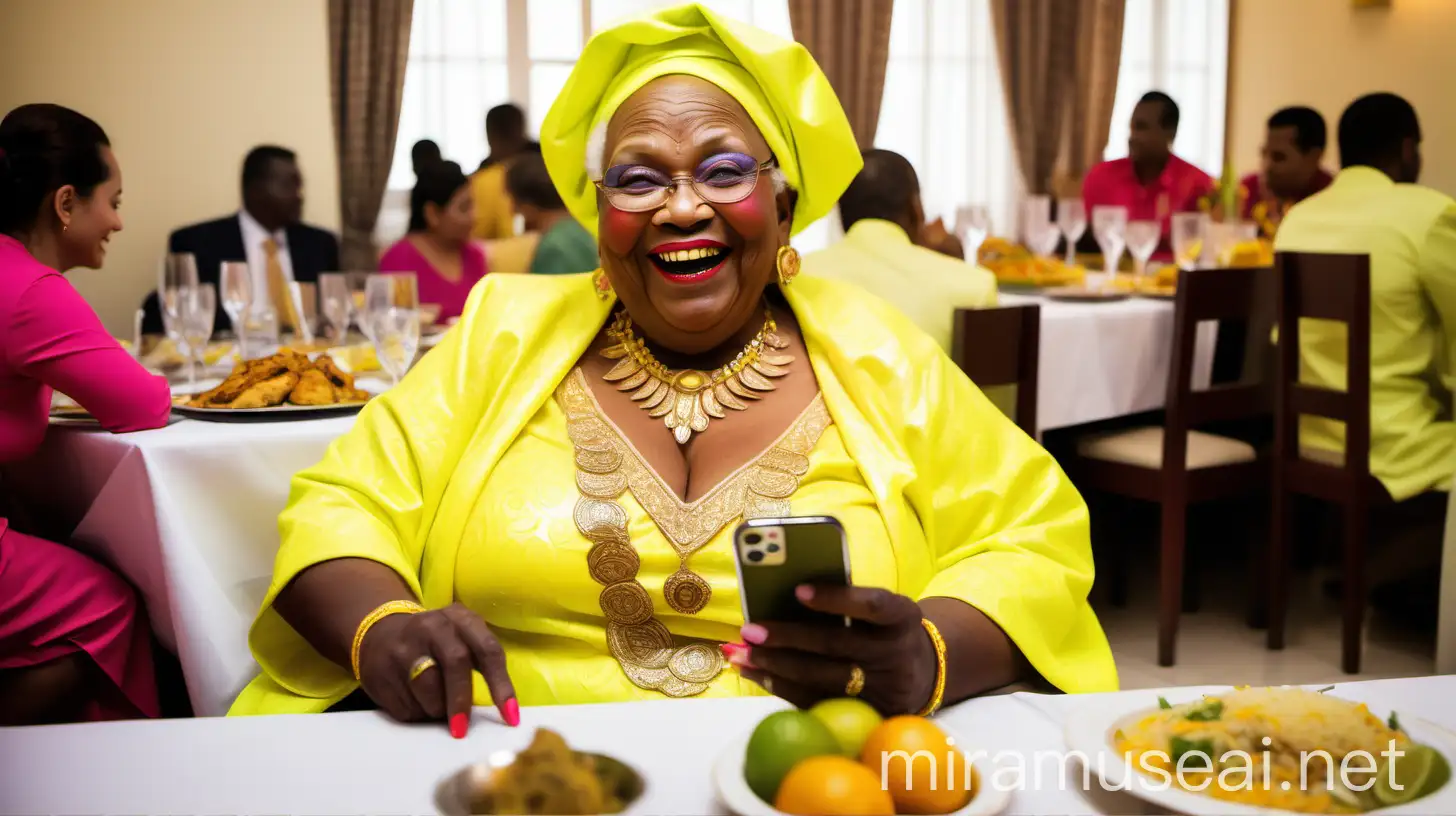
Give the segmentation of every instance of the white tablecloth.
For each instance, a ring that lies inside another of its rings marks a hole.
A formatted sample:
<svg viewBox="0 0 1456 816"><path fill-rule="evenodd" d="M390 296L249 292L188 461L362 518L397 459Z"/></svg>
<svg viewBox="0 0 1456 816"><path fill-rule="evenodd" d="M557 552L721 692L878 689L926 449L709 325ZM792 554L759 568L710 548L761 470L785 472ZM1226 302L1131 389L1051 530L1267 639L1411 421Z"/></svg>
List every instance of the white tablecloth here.
<svg viewBox="0 0 1456 816"><path fill-rule="evenodd" d="M524 708L520 730L496 724L494 712L478 709L466 740L451 740L442 724L401 726L376 713L361 713L116 723L0 730L0 814L113 813L189 814L210 813L433 813L433 789L441 778L498 750L522 748L537 726L558 730L575 749L608 753L638 768L647 778L648 792L640 812L654 814L723 814L710 782L712 764L727 745L782 702L759 698ZM942 712L940 722L969 750L1018 752L1029 769L1044 762L1036 752L1061 752L1064 718L1092 697L1018 694L972 700ZM1060 775L1048 764L1046 774L1026 774L1025 787L1012 793L1008 814L1160 813L1127 793L1104 791L1094 779L1088 792L1076 767ZM1410 713L1456 730L1456 678L1440 677L1341 684L1333 693ZM1151 703L1159 693L1174 699L1190 699L1211 688L1121 692Z"/></svg>
<svg viewBox="0 0 1456 816"><path fill-rule="evenodd" d="M1044 431L1154 410L1164 407L1173 340L1174 309L1172 301L1134 298L1111 302L1062 302L1028 294L1000 293L1001 305L1041 304L1041 326L1038 385L1038 427ZM1217 325L1210 323L1199 327L1193 376L1194 388L1204 388L1209 383Z"/></svg>

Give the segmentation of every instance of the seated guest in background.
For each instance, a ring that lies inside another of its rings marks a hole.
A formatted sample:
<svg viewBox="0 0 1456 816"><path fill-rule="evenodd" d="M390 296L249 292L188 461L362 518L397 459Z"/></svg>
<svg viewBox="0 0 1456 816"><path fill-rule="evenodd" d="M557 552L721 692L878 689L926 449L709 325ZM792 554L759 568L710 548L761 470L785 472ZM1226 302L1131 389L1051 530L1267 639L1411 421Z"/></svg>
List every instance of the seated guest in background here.
<svg viewBox="0 0 1456 816"><path fill-rule="evenodd" d="M514 234L514 210L505 188L505 164L518 155L540 152L540 145L527 137L525 112L515 104L504 104L493 108L487 113L485 127L490 154L484 159L472 177L476 207L473 237L484 240L506 238Z"/></svg>
<svg viewBox="0 0 1456 816"><path fill-rule="evenodd" d="M440 305L440 320L458 316L472 288L487 272L485 253L479 244L471 240L470 232L473 222L473 206L471 184L456 162L445 161L424 170L411 194L411 215L408 234L385 252L380 261L380 272L411 272L417 275L420 302Z"/></svg>
<svg viewBox="0 0 1456 816"><path fill-rule="evenodd" d="M1456 467L1456 425L1451 421L1450 338L1456 335L1456 201L1440 191L1416 185L1421 171L1421 132L1416 112L1404 98L1382 92L1359 98L1346 109L1337 128L1342 169L1329 187L1293 207L1284 218L1274 243L1277 251L1369 254L1370 258L1371 320L1370 332L1371 400L1370 469L1394 499L1403 500L1433 488L1447 486ZM1302 381L1340 391L1346 382L1345 325L1308 319L1300 325ZM1344 449L1344 427L1332 421L1307 416L1301 420L1300 446L1338 452Z"/></svg>
<svg viewBox="0 0 1456 816"><path fill-rule="evenodd" d="M858 285L894 305L948 352L951 341L954 309L993 306L998 296L994 274L973 264L919 245L927 233L917 174L911 164L897 152L873 148L863 153L864 166L839 201L839 214L846 233L842 241L803 258L806 274L837 279Z"/></svg>
<svg viewBox="0 0 1456 816"><path fill-rule="evenodd" d="M1296 203L1326 188L1333 178L1321 165L1327 142L1327 130L1325 120L1319 112L1309 107L1290 107L1282 109L1269 118L1262 152L1260 172L1250 174L1241 181L1242 195L1241 217L1258 223L1263 234L1272 239L1285 213Z"/></svg>
<svg viewBox="0 0 1456 816"><path fill-rule="evenodd" d="M411 153L412 170L417 180L425 168L438 164L443 160L440 148L434 140L424 139L418 141L412 146Z"/></svg>
<svg viewBox="0 0 1456 816"><path fill-rule="evenodd" d="M1113 655L1086 597L1093 578L1086 505L1051 456L1003 417L928 337L882 301L842 283L801 275L789 236L830 211L861 163L853 133L828 81L803 47L689 3L603 30L589 41L543 124L543 154L567 208L598 233L603 270L597 275L490 275L474 290L461 320L397 387L371 401L321 462L295 476L273 580L249 639L262 672L238 697L230 713L322 712L356 692L398 719L448 722L453 737L466 736L473 703L496 706L507 725L518 725L521 706L775 694L798 706L855 693L885 714L927 711L1021 679L1040 678L1069 692L1115 688ZM805 587L796 597L832 622L744 621L731 541L739 520L794 515L834 515L846 526L855 587Z"/></svg>
<svg viewBox="0 0 1456 816"><path fill-rule="evenodd" d="M218 284L222 261L246 261L252 272L254 303L272 303L278 314L280 329L289 330L296 324L287 286L289 282L316 283L320 272L340 270L338 239L329 232L302 223L303 180L293 152L282 147L260 146L247 153L242 170L242 208L237 214L179 229L170 234L168 252L194 254L200 282ZM155 291L146 299L144 332L162 333L163 325ZM215 327L220 331L232 325L222 310L220 297Z"/></svg>
<svg viewBox="0 0 1456 816"><path fill-rule="evenodd" d="M1099 206L1121 206L1127 208L1129 221L1148 220L1161 222L1163 239L1155 258L1169 258L1168 249L1171 214L1198 211L1200 200L1214 189L1213 181L1204 171L1171 153L1179 122L1179 108L1172 98L1162 92L1152 91L1144 95L1135 107L1131 119L1127 158L1106 161L1092 168L1083 182L1082 198L1090 220L1093 208Z"/></svg>
<svg viewBox="0 0 1456 816"><path fill-rule="evenodd" d="M150 374L119 345L62 273L73 268L101 268L110 236L120 230L121 172L105 132L88 117L56 105L35 104L15 108L0 121L0 327L0 464L22 459L37 450L46 432L53 390L69 396L111 432L126 432L165 426L171 406L167 381ZM71 548L19 533L0 517L0 726L96 719L156 717L159 713L148 626L134 590L113 572Z"/></svg>
<svg viewBox="0 0 1456 816"><path fill-rule="evenodd" d="M529 269L532 274L568 274L594 271L599 265L595 239L568 211L553 183L540 154L525 154L513 159L507 171L507 189L517 211L523 218L526 230L540 235Z"/></svg>

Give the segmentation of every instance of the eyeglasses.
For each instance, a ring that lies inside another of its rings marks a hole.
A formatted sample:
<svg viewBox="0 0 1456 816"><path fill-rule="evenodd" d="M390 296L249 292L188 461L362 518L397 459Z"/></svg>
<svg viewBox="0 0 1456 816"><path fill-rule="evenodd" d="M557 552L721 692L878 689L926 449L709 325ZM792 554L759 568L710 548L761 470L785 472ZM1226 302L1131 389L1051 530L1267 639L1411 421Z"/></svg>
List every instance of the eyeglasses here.
<svg viewBox="0 0 1456 816"><path fill-rule="evenodd" d="M771 158L762 162L753 161L751 166L746 167L732 161L717 162L701 172L699 178L685 173L669 177L645 167L630 166L612 178L618 167L608 171L607 178L594 182L612 206L620 211L638 213L658 209L667 203L680 184L689 184L702 201L712 204L732 204L743 200L753 193L762 174L776 165L775 160Z"/></svg>

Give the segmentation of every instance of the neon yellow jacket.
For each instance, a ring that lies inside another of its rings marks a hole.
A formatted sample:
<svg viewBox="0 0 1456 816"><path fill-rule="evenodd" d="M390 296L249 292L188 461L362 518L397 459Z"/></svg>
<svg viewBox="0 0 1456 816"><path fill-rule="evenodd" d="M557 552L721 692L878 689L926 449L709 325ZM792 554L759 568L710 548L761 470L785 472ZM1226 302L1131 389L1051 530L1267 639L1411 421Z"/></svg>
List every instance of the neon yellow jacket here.
<svg viewBox="0 0 1456 816"><path fill-rule="evenodd" d="M1114 690L1116 674L1108 643L1086 599L1094 576L1085 503L1051 457L994 408L929 338L886 305L844 284L802 277L784 292L799 322L826 406L886 524L898 575L862 577L916 598L946 596L966 600L997 621L1046 680L1069 692ZM454 601L458 543L490 470L574 366L608 317L612 304L596 297L588 274L565 276L488 276L474 291L458 326L394 389L369 403L352 430L333 443L323 461L297 475L280 524L282 538L274 578L249 639L263 673L238 696L232 714L322 711L357 687L349 671L319 656L271 607L278 591L307 566L342 556L374 559L399 573L428 608ZM571 662L543 647L507 655L509 663L556 661L562 671L571 671ZM605 702L609 699L561 699L548 689L517 683L520 701ZM484 683L476 676L476 702L489 702Z"/></svg>

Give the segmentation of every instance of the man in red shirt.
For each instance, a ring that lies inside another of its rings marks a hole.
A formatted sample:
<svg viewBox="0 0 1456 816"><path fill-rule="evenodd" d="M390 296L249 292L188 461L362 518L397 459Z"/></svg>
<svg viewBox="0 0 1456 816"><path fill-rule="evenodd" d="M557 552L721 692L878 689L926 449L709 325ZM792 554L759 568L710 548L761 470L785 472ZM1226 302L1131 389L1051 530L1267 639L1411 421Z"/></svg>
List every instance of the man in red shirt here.
<svg viewBox="0 0 1456 816"><path fill-rule="evenodd" d="M1262 152L1261 172L1247 175L1241 182L1241 217L1258 223L1263 234L1271 239L1285 213L1295 204L1329 186L1333 177L1320 166L1327 142L1327 125L1321 114L1310 107L1288 107L1278 111L1268 119L1266 137Z"/></svg>
<svg viewBox="0 0 1456 816"><path fill-rule="evenodd" d="M1099 206L1122 206L1127 208L1129 221L1153 220L1161 222L1163 237L1156 257L1168 257L1169 224L1172 213L1198 210L1199 200L1214 189L1213 181L1204 171L1172 154L1171 150L1179 122L1179 109L1173 99L1162 92L1152 91L1141 97L1132 114L1127 158L1106 161L1091 169L1084 180L1082 197L1090 219L1093 208Z"/></svg>

